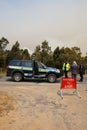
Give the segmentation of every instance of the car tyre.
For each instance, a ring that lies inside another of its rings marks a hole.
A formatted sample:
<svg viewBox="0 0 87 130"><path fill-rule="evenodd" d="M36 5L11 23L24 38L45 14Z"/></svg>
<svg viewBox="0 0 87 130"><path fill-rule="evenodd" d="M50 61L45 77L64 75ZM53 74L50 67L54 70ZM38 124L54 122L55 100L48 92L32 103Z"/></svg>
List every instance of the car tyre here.
<svg viewBox="0 0 87 130"><path fill-rule="evenodd" d="M23 77L21 73L17 72L18 73L14 73L12 78L13 78L14 81L19 82L23 79Z"/></svg>
<svg viewBox="0 0 87 130"><path fill-rule="evenodd" d="M52 83L56 82L57 78L55 74L49 74L47 78L48 82Z"/></svg>

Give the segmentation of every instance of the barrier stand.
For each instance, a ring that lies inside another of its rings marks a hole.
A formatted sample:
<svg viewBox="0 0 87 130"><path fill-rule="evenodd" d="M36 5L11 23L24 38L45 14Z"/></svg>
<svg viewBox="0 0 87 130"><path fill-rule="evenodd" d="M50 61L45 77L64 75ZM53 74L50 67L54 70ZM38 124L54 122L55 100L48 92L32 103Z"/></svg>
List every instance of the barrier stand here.
<svg viewBox="0 0 87 130"><path fill-rule="evenodd" d="M76 78L66 78L62 77L60 89L60 95L63 100L63 96L62 89L74 89L76 90L72 93L75 94L80 98L81 98L81 97L78 91L76 83Z"/></svg>

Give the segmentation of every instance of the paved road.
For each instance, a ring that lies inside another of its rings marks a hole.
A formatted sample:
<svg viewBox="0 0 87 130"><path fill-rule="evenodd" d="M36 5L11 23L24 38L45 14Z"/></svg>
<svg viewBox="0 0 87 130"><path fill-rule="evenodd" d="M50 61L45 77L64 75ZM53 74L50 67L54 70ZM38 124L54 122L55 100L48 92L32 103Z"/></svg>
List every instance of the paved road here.
<svg viewBox="0 0 87 130"><path fill-rule="evenodd" d="M12 87L17 86L40 86L44 85L51 86L49 85L53 86L53 84L53 83L50 83L47 82L43 80L38 80L40 81L34 80L27 80L19 82L17 82L11 81L13 80L9 77L4 76L0 76L0 87L7 87L5 86L9 87L12 86ZM59 78L55 84L54 82L55 85L58 85L60 83L60 79Z"/></svg>
<svg viewBox="0 0 87 130"><path fill-rule="evenodd" d="M59 86L61 82L61 79L58 79L56 83L49 83L43 80L41 81L30 80L26 80L21 82L17 82L11 81L13 80L9 77L4 76L0 76L0 87L8 87L12 86L10 87L21 86L39 86L37 87L44 85L45 87L45 85L50 87L51 86L55 85L53 86ZM87 84L87 78L85 75L84 80L84 82L79 82L79 80L78 82L79 78L78 76L77 83L78 84L84 84L82 85Z"/></svg>

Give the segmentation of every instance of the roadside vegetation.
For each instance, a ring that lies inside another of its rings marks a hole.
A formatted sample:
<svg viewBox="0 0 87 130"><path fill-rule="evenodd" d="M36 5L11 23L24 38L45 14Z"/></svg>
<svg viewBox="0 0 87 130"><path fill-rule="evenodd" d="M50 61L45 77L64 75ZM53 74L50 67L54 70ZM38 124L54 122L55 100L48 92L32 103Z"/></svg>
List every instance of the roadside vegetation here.
<svg viewBox="0 0 87 130"><path fill-rule="evenodd" d="M59 46L53 51L52 51L50 46L49 45L48 41L46 41L46 40L41 43L41 45L37 45L33 53L31 55L30 52L29 53L28 49L24 49L20 48L20 43L17 41L12 45L12 43L8 43L10 42L4 37L3 36L0 40L0 73L4 73L5 68L10 60L15 59L20 59L27 60L34 59L39 61L43 63L48 66L53 67L55 67L61 69L63 64L67 59L68 61L71 65L74 60L75 60L79 66L80 61L83 61L85 65L87 71L87 55L83 57L81 51L79 47L75 46L70 48L68 47L64 47L60 48ZM7 49L8 44L11 44L12 46L11 49Z"/></svg>

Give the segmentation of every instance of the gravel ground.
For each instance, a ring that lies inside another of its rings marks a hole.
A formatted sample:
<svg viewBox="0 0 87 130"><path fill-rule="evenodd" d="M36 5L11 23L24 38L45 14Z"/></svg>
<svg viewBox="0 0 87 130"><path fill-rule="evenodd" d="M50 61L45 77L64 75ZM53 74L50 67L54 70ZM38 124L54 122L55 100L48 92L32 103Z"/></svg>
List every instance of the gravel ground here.
<svg viewBox="0 0 87 130"><path fill-rule="evenodd" d="M73 94L74 89L64 89L63 92L64 97L62 100L59 93L58 92L60 87L60 83L48 84L50 83L33 83L29 82L25 83L25 86L24 86L22 82L18 84L20 85L18 86L12 87L8 85L3 87L0 85L0 100L1 98L0 105L0 113L1 111L0 118L0 130L47 130L87 130L87 122L86 124L87 116L87 86L86 82L81 83L77 83L78 90L81 96L81 98L80 99L77 95ZM29 84L29 86L27 85L26 84Z"/></svg>

